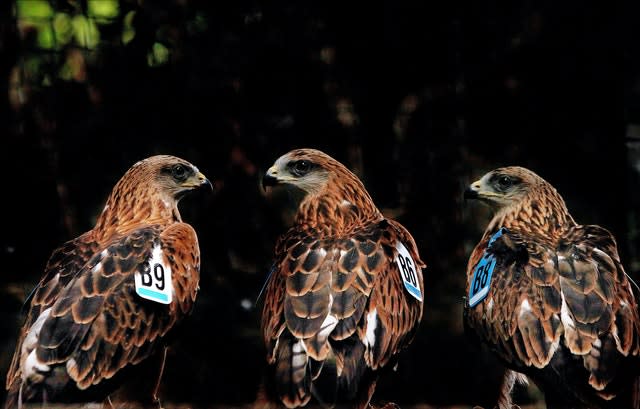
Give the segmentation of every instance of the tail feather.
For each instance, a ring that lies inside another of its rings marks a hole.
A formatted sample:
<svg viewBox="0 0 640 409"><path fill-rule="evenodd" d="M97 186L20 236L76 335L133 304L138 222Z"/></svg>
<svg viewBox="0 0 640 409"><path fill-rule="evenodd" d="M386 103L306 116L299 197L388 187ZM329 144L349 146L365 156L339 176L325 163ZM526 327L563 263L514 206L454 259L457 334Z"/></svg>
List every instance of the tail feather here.
<svg viewBox="0 0 640 409"><path fill-rule="evenodd" d="M316 371L318 375L313 379L312 388L312 392L313 396L320 404L330 406L336 402L338 391L337 373L336 360L331 352L324 361L316 361L312 359L310 361L312 369L320 368Z"/></svg>
<svg viewBox="0 0 640 409"><path fill-rule="evenodd" d="M276 365L275 372L277 393L285 406L289 408L293 408L303 406L307 404L311 398L311 379L309 365L309 359L305 351L303 342L292 338L281 339L276 354Z"/></svg>
<svg viewBox="0 0 640 409"><path fill-rule="evenodd" d="M7 396L3 408L6 409L18 409L22 407L21 390L20 385L21 387L20 379L16 379L10 386L7 392Z"/></svg>
<svg viewBox="0 0 640 409"><path fill-rule="evenodd" d="M341 363L339 366L339 387L342 396L349 400L354 399L356 396L367 367L364 363L364 359L365 349L364 344L355 337L352 337L335 346L334 352L337 356L337 360Z"/></svg>

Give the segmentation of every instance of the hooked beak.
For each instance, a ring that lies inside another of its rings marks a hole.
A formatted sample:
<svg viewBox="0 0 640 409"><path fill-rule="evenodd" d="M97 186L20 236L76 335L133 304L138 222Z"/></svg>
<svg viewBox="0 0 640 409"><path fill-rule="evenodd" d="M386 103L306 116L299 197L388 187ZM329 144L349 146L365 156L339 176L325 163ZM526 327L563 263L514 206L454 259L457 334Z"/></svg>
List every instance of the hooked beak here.
<svg viewBox="0 0 640 409"><path fill-rule="evenodd" d="M262 186L266 191L266 187L270 186L274 186L278 184L279 182L278 178L277 177L277 171L274 165L273 167L269 168L265 174L262 179Z"/></svg>
<svg viewBox="0 0 640 409"><path fill-rule="evenodd" d="M199 187L208 186L209 189L212 193L214 190L213 184L211 182L203 173L199 172L196 175L197 180L198 178L199 183Z"/></svg>
<svg viewBox="0 0 640 409"><path fill-rule="evenodd" d="M478 180L471 184L464 192L464 198L465 200L470 199L478 199L479 197L480 185L480 181Z"/></svg>
<svg viewBox="0 0 640 409"><path fill-rule="evenodd" d="M212 191L214 190L213 185L205 175L201 172L197 172L196 174L183 183L182 187L183 186L187 188L193 188L191 189L199 188L204 186L208 186L208 188Z"/></svg>

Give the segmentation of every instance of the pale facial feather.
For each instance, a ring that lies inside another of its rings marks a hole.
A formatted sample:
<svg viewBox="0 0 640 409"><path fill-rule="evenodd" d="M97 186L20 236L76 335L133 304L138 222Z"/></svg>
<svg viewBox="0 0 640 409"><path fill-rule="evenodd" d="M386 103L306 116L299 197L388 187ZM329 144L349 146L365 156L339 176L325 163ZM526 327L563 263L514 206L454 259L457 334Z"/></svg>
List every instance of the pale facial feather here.
<svg viewBox="0 0 640 409"><path fill-rule="evenodd" d="M288 164L293 161L300 160L306 160L314 164L314 159L301 157L294 157L290 154L285 154L276 160L273 166L266 172L271 176L275 177L281 182L295 186L300 189L311 195L316 194L324 189L330 177L330 172L320 166L317 166L304 176L297 176L292 174L288 168Z"/></svg>
<svg viewBox="0 0 640 409"><path fill-rule="evenodd" d="M485 174L478 180L471 184L469 188L477 193L477 199L491 207L494 212L494 216L488 227L488 231L503 226L508 227L512 225L519 226L523 223L537 230L550 233L560 231L565 227L575 224L567 209L563 199L553 186L533 172L525 168L515 166L495 169Z"/></svg>
<svg viewBox="0 0 640 409"><path fill-rule="evenodd" d="M517 167L509 167L507 168L500 168L487 173L471 186L480 193L481 198L491 206L498 209L516 204L522 201L540 185L545 182L541 178L526 169ZM497 186L497 180L501 175L506 176L518 181L505 191L501 191Z"/></svg>

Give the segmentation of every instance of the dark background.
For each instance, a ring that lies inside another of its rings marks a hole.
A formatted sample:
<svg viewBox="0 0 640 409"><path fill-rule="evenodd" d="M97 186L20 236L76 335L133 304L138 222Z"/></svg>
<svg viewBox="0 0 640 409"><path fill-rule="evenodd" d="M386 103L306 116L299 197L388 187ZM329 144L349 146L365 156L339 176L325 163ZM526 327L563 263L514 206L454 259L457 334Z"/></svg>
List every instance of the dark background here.
<svg viewBox="0 0 640 409"><path fill-rule="evenodd" d="M164 399L200 407L222 404L243 405L254 399L265 356L259 335L259 293L269 268L275 239L284 230L277 211L266 200L259 186L261 175L280 155L295 147L312 147L324 150L357 172L380 208L403 223L412 233L426 262L424 319L419 333L394 375L382 381L376 397L401 403L440 406L490 405L498 383L495 360L463 337L461 320L466 259L490 218L485 208L461 201L463 188L492 167L517 164L534 170L558 188L577 222L603 225L615 233L627 272L638 281L640 273L640 86L637 19L638 7L621 3L590 1L425 1L345 2L160 0L20 0L0 2L0 125L4 216L0 238L0 346L0 379L3 383L23 317L20 312L23 300L39 278L50 252L63 242L91 228L112 186L134 162L156 153L179 155L197 165L218 186L215 195L197 193L181 201L182 217L198 230L202 255L201 289L195 310L170 358L164 380ZM541 398L535 388L520 388L518 402L535 404Z"/></svg>

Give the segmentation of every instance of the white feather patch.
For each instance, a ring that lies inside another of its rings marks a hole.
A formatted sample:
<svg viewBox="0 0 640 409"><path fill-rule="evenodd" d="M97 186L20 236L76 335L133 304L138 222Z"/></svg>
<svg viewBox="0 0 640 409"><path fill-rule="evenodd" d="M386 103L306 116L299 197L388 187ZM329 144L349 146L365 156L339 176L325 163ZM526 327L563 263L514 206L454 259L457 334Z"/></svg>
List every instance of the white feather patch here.
<svg viewBox="0 0 640 409"><path fill-rule="evenodd" d="M338 319L334 316L330 314L329 313L321 325L320 331L318 333L318 337L323 340L326 339L336 326L338 322Z"/></svg>
<svg viewBox="0 0 640 409"><path fill-rule="evenodd" d="M570 311L564 295L561 290L562 305L561 303L561 313L560 315L561 321L564 327L564 333L565 345L569 348L572 353L577 354L584 354L586 351L581 350L578 345L576 341L579 336L576 328L575 321L572 319Z"/></svg>
<svg viewBox="0 0 640 409"><path fill-rule="evenodd" d="M293 353L297 354L301 353L304 349L304 346L302 340L299 340L299 341L294 344L293 343L292 349Z"/></svg>
<svg viewBox="0 0 640 409"><path fill-rule="evenodd" d="M561 295L562 302L561 309L561 320L565 328L565 330L568 328L575 332L575 323L571 317L569 310L569 308L566 302L564 295L562 291L560 291Z"/></svg>
<svg viewBox="0 0 640 409"><path fill-rule="evenodd" d="M520 311L520 316L527 312L531 312L532 310L531 306L528 300L526 298L522 301Z"/></svg>
<svg viewBox="0 0 640 409"><path fill-rule="evenodd" d="M48 308L41 313L35 322L31 327L21 347L21 364L22 379L24 381L35 376L40 376L39 373L50 371L50 367L39 360L36 355L36 348L38 344L39 334L44 323L49 316L52 308Z"/></svg>
<svg viewBox="0 0 640 409"><path fill-rule="evenodd" d="M77 364L75 360L75 359L72 358L68 360L66 364L67 373L70 373L76 368Z"/></svg>
<svg viewBox="0 0 640 409"><path fill-rule="evenodd" d="M292 350L293 354L292 359L292 368L298 368L303 367L307 362L307 356L302 352L306 350L303 342L304 341L300 340L294 344L293 343Z"/></svg>
<svg viewBox="0 0 640 409"><path fill-rule="evenodd" d="M377 327L377 311L378 310L374 309L367 314L367 324L365 338L365 345L370 348L374 346L376 341L375 335L375 331Z"/></svg>

